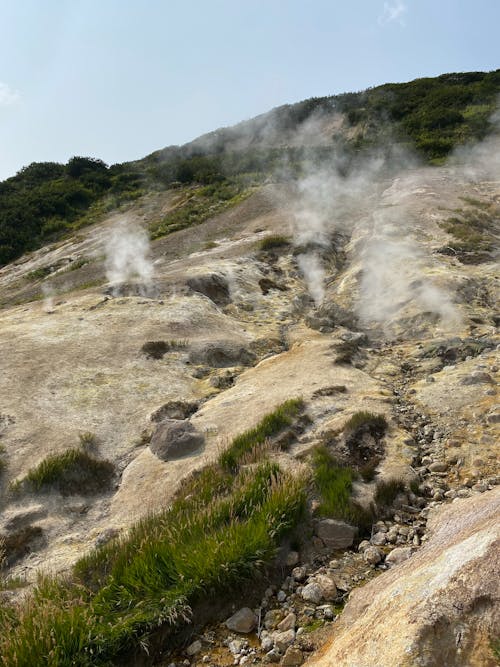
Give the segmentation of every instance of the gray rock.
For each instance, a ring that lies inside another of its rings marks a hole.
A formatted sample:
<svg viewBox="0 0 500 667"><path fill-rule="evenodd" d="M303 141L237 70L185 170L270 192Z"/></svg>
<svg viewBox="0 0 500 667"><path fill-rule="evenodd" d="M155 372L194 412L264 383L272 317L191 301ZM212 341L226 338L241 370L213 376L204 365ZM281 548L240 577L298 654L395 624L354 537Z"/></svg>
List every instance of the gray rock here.
<svg viewBox="0 0 500 667"><path fill-rule="evenodd" d="M228 645L228 647L230 651L233 655L237 655L241 653L242 650L248 646L248 642L245 640L239 639L235 639L231 641L230 641Z"/></svg>
<svg viewBox="0 0 500 667"><path fill-rule="evenodd" d="M285 602L287 598L285 591L281 590L279 590L277 594L277 601L281 603L281 602Z"/></svg>
<svg viewBox="0 0 500 667"><path fill-rule="evenodd" d="M226 620L225 624L228 629L234 632L247 634L253 631L257 624L257 618L253 611L247 607L244 607L239 610L228 619Z"/></svg>
<svg viewBox="0 0 500 667"><path fill-rule="evenodd" d="M277 627L283 616L283 613L278 609L272 609L267 612L264 617L264 627L268 630L273 630Z"/></svg>
<svg viewBox="0 0 500 667"><path fill-rule="evenodd" d="M286 651L284 656L282 660L281 659L281 664L286 667L298 667L304 660L303 652L299 649L294 647L289 647Z"/></svg>
<svg viewBox="0 0 500 667"><path fill-rule="evenodd" d="M383 558L383 554L379 548L375 546L369 546L363 553L363 557L366 562L371 565L376 565L381 562Z"/></svg>
<svg viewBox="0 0 500 667"><path fill-rule="evenodd" d="M199 365L205 365L216 368L239 366L249 366L254 364L256 360L256 356L242 345L231 341L220 340L200 343L193 345L189 355L189 359L191 363Z"/></svg>
<svg viewBox="0 0 500 667"><path fill-rule="evenodd" d="M199 640L197 640L192 643L186 648L186 654L189 656L193 656L200 652L202 648L202 642Z"/></svg>
<svg viewBox="0 0 500 667"><path fill-rule="evenodd" d="M226 280L221 274L211 274L201 275L190 278L186 281L188 286L194 291L202 294L208 297L217 305L224 306L230 303L230 293L228 284Z"/></svg>
<svg viewBox="0 0 500 667"><path fill-rule="evenodd" d="M428 466L430 472L446 472L448 468L448 464L444 462L440 462L436 461Z"/></svg>
<svg viewBox="0 0 500 667"><path fill-rule="evenodd" d="M493 378L485 371L477 371L470 374L464 377L461 381L461 385L472 385L490 383L488 384L493 384L494 382Z"/></svg>
<svg viewBox="0 0 500 667"><path fill-rule="evenodd" d="M323 519L317 523L315 533L323 541L326 546L332 549L346 549L352 546L357 530L356 528L342 521L331 519Z"/></svg>
<svg viewBox="0 0 500 667"><path fill-rule="evenodd" d="M298 552L294 551L290 551L287 556L286 559L286 566L291 567L293 567L297 565L299 561L299 556Z"/></svg>
<svg viewBox="0 0 500 667"><path fill-rule="evenodd" d="M321 574L316 576L316 584L320 587L321 593L321 598L328 601L335 600L338 594L336 585L333 577L326 575Z"/></svg>
<svg viewBox="0 0 500 667"><path fill-rule="evenodd" d="M281 659L281 654L277 648L274 648L267 653L266 654L266 662L273 662L278 663Z"/></svg>
<svg viewBox="0 0 500 667"><path fill-rule="evenodd" d="M364 540L362 541L361 541L358 547L358 551L361 552L362 552L368 548L370 546L371 546L369 541L368 540Z"/></svg>
<svg viewBox="0 0 500 667"><path fill-rule="evenodd" d="M313 582L308 584L302 589L301 594L302 598L307 601L317 604L321 601L322 595L322 591L319 585Z"/></svg>
<svg viewBox="0 0 500 667"><path fill-rule="evenodd" d="M291 573L292 576L295 580L300 582L304 580L306 576L307 572L306 568L302 566L298 566L293 569Z"/></svg>
<svg viewBox="0 0 500 667"><path fill-rule="evenodd" d="M264 636L261 636L261 647L264 652L267 652L273 649L274 645L274 641L272 637L268 635Z"/></svg>
<svg viewBox="0 0 500 667"><path fill-rule="evenodd" d="M500 423L500 412L493 412L488 414L486 418L488 423L493 424Z"/></svg>
<svg viewBox="0 0 500 667"><path fill-rule="evenodd" d="M372 545L378 546L382 546L387 543L385 542L387 541L386 534L382 532L377 532L371 539L370 541Z"/></svg>
<svg viewBox="0 0 500 667"><path fill-rule="evenodd" d="M296 615L291 612L278 624L277 629L282 632L289 630L295 630L296 620Z"/></svg>
<svg viewBox="0 0 500 667"><path fill-rule="evenodd" d="M385 561L387 565L392 566L396 565L410 558L412 552L411 547L397 547L390 552L386 557Z"/></svg>
<svg viewBox="0 0 500 667"><path fill-rule="evenodd" d="M292 629L281 632L276 632L272 635L274 640L275 646L281 653L284 653L289 646L294 642L295 638L295 631Z"/></svg>
<svg viewBox="0 0 500 667"><path fill-rule="evenodd" d="M193 425L187 420L179 420L167 419L160 423L156 429L151 439L149 446L152 452L160 459L166 461L179 458L193 453L202 448L205 441L203 434L197 431Z"/></svg>

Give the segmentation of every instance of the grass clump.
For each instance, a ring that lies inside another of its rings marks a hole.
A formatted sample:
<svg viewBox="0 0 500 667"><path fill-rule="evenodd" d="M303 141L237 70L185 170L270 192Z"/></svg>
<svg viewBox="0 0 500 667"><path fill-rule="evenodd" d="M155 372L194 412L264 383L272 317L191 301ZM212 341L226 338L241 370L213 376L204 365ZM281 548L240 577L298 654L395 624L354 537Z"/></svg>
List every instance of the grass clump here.
<svg viewBox="0 0 500 667"><path fill-rule="evenodd" d="M162 358L167 352L183 349L188 345L185 341L175 340L171 340L169 341L149 341L143 344L141 348L142 353L149 358L158 360Z"/></svg>
<svg viewBox="0 0 500 667"><path fill-rule="evenodd" d="M283 248L290 245L290 242L288 238L282 235L275 234L266 237L260 241L259 246L259 250L264 251L274 250L278 248Z"/></svg>
<svg viewBox="0 0 500 667"><path fill-rule="evenodd" d="M75 567L72 582L45 580L36 587L33 595L18 609L0 616L0 652L6 664L27 665L100 665L119 664L124 655L140 645L146 649L153 633L162 625L162 635L189 622L198 602L218 598L243 582L255 579L275 556L281 540L301 519L305 507L306 481L281 471L276 464L265 462L239 471L233 476L216 464L186 480L169 508L136 524L126 536L112 541L81 559Z"/></svg>
<svg viewBox="0 0 500 667"><path fill-rule="evenodd" d="M352 489L352 483L355 477L354 471L350 468L340 465L332 456L325 446L320 446L315 450L312 461L314 474L314 479L316 487L321 497L321 504L318 510L321 513L336 518L345 518L345 515L349 512Z"/></svg>
<svg viewBox="0 0 500 667"><path fill-rule="evenodd" d="M381 438L386 432L388 425L387 420L384 415L372 413L368 411L361 411L354 413L344 426L344 431L348 434L359 434L363 431L370 433L374 438Z"/></svg>
<svg viewBox="0 0 500 667"><path fill-rule="evenodd" d="M365 509L352 499L353 482L358 474L351 468L340 464L330 453L325 445L318 447L314 453L312 463L314 484L321 498L321 502L317 512L321 515L343 520L356 526L362 531L367 530L372 524L374 517L372 509Z"/></svg>
<svg viewBox="0 0 500 667"><path fill-rule="evenodd" d="M114 468L111 462L97 459L87 452L77 448L72 448L58 454L51 454L35 467L29 470L25 477L14 484L13 489L18 491L24 488L35 491L51 489L57 489L62 495L87 494L99 493L108 488L114 473Z"/></svg>
<svg viewBox="0 0 500 667"><path fill-rule="evenodd" d="M405 484L403 480L395 478L394 478L377 482L374 498L376 505L380 507L390 507L399 493L405 491Z"/></svg>
<svg viewBox="0 0 500 667"><path fill-rule="evenodd" d="M42 280L52 273L52 268L49 266L44 266L33 270L26 274L25 279L29 281L33 281Z"/></svg>
<svg viewBox="0 0 500 667"><path fill-rule="evenodd" d="M242 458L258 445L262 444L266 439L275 436L287 427L291 426L295 418L301 413L304 408L304 402L299 398L294 399L290 399L278 406L273 412L266 415L257 426L252 429L246 431L235 438L230 445L219 457L219 462L222 467L228 470L236 470Z"/></svg>

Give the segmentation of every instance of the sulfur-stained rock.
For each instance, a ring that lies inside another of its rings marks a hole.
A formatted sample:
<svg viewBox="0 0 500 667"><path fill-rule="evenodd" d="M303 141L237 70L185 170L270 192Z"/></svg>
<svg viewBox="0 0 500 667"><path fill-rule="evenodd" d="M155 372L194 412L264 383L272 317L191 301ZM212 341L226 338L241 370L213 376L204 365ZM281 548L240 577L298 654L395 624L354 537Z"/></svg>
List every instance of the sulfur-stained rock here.
<svg viewBox="0 0 500 667"><path fill-rule="evenodd" d="M333 665L368 667L382 664L386 667L439 667L446 665L461 667L494 667L495 663L491 648L491 639L497 635L500 619L500 610L498 602L498 571L500 567L500 526L498 519L500 508L500 488L441 507L430 516L428 524L430 540L409 559L395 566L365 586L352 592L330 643L309 663L309 667L329 667Z"/></svg>

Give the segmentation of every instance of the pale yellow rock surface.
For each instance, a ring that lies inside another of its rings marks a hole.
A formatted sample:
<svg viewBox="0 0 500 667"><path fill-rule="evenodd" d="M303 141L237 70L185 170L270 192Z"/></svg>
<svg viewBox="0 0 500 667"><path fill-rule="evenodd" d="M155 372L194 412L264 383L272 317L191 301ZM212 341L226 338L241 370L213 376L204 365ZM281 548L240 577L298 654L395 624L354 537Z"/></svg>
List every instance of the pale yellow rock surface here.
<svg viewBox="0 0 500 667"><path fill-rule="evenodd" d="M500 620L500 584L498 576L500 564L500 488L482 495L458 501L438 510L429 522L430 538L426 545L409 559L393 568L365 586L353 591L339 621L332 631L332 638L319 653L306 663L308 667L379 667L493 667L497 664L492 654L490 640L498 631Z"/></svg>

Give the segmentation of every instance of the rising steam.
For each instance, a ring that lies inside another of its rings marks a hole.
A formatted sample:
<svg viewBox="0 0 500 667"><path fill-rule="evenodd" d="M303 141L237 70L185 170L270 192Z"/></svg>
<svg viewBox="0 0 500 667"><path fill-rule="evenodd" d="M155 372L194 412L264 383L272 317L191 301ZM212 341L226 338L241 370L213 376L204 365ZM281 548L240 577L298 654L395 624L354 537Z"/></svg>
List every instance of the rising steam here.
<svg viewBox="0 0 500 667"><path fill-rule="evenodd" d="M105 250L106 257L105 261L107 280L116 293L120 285L129 281L134 281L139 283L142 292L146 295L151 288L154 270L153 264L149 256L150 247L148 236L144 230L127 222L123 221L114 227L106 241Z"/></svg>

